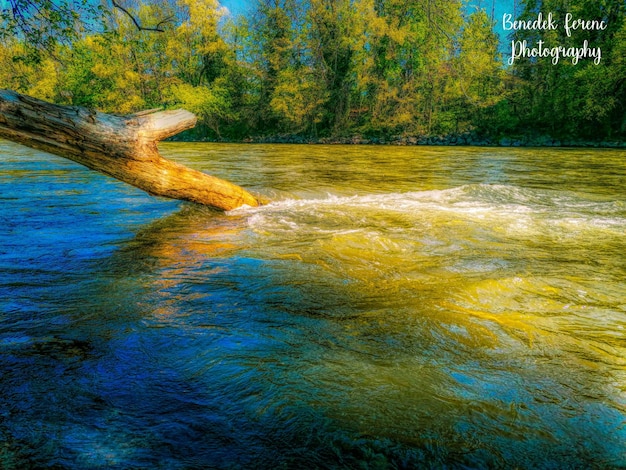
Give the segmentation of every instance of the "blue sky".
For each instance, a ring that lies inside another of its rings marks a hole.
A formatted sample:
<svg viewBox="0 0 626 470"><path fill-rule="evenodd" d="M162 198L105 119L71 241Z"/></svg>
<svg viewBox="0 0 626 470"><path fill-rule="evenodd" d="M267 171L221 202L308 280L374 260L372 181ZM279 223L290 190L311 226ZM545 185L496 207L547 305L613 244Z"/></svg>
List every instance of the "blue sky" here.
<svg viewBox="0 0 626 470"><path fill-rule="evenodd" d="M519 4L521 0L514 1L516 0L469 0L469 6L484 8L489 14L493 11L496 22L495 30L500 35L502 48L507 42L504 32L502 29L502 17L504 13L514 14L514 7L515 3ZM233 15L244 13L255 4L255 2L243 0L221 0L220 3L231 11Z"/></svg>
<svg viewBox="0 0 626 470"><path fill-rule="evenodd" d="M491 12L492 5L495 6L495 17L501 21L502 15L504 13L513 13L514 0L471 0L470 4L478 5L487 9L488 12ZM253 2L242 0L222 0L220 3L228 8L234 13L243 13Z"/></svg>
<svg viewBox="0 0 626 470"><path fill-rule="evenodd" d="M502 14L505 13L513 13L513 6L516 0L470 0L468 4L482 7L486 9L490 14L493 4L495 12L495 18L501 24ZM256 3L249 0L221 0L220 4L226 7L234 14L244 13ZM4 8L8 7L8 0L0 0L0 8Z"/></svg>
<svg viewBox="0 0 626 470"><path fill-rule="evenodd" d="M253 2L241 0L223 0L219 3L228 8L233 14L237 14L244 13L246 10Z"/></svg>
<svg viewBox="0 0 626 470"><path fill-rule="evenodd" d="M470 0L470 4L480 5L490 11L493 3L495 6L496 18L501 18L504 12L512 12L513 8L514 0ZM220 3L236 14L245 12L254 2L243 0L221 0ZM0 0L0 7L4 8L8 7L8 0Z"/></svg>

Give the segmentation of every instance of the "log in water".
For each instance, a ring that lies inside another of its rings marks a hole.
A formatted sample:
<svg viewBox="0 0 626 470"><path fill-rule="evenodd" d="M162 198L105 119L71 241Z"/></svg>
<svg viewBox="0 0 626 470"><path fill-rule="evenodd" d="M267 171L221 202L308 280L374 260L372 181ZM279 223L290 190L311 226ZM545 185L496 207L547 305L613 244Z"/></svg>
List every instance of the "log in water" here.
<svg viewBox="0 0 626 470"><path fill-rule="evenodd" d="M571 150L163 144L162 153L179 163L239 182L275 201L265 206L218 213L191 204L156 200L133 188L64 160L2 141L0 157L0 466L84 468L433 468L619 468L625 464L626 302L626 202L623 151Z"/></svg>
<svg viewBox="0 0 626 470"><path fill-rule="evenodd" d="M127 116L111 115L80 107L60 106L7 90L0 90L0 136L21 144L67 158L139 188L154 195L194 202L223 210L231 210L245 205L258 206L258 200L244 189L227 181L183 166L162 157L157 148L158 142L195 126L197 118L191 113L182 109L164 111L150 110Z"/></svg>

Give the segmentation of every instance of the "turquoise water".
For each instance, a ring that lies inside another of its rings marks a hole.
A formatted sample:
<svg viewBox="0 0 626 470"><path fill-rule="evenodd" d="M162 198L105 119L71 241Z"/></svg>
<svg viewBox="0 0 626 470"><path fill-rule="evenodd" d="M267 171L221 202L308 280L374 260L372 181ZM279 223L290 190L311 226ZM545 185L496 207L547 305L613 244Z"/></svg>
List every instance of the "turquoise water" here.
<svg viewBox="0 0 626 470"><path fill-rule="evenodd" d="M161 151L170 158L233 181L272 201L261 208L242 208L225 214L182 202L156 198L65 160L2 141L0 152L0 467L133 468L621 468L626 466L626 157L618 150L583 150L397 147L164 144Z"/></svg>

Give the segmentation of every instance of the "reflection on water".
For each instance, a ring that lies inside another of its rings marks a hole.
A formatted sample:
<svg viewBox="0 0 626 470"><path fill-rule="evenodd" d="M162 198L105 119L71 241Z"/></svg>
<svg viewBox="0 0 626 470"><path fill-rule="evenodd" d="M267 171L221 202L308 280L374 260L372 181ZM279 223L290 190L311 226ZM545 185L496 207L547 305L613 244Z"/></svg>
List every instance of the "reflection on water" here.
<svg viewBox="0 0 626 470"><path fill-rule="evenodd" d="M67 161L0 141L0 467L127 468L478 468L618 468L626 466L626 197L622 184L626 176L623 152L615 151L166 144L162 151L183 163L234 181L272 199L268 205L220 214L194 205L157 199Z"/></svg>

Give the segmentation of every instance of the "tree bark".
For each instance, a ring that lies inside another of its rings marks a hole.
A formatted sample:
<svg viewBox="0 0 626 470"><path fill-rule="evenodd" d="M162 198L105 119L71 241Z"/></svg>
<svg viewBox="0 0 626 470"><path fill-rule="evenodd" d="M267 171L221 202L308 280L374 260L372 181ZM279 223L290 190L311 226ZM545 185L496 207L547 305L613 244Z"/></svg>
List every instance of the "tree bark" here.
<svg viewBox="0 0 626 470"><path fill-rule="evenodd" d="M244 189L229 182L168 160L160 155L157 146L159 141L194 126L197 118L191 113L184 110L160 111L146 111L126 116L109 115L80 107L56 105L7 90L0 90L0 137L70 159L89 168L106 174L155 195L190 201L224 210L231 210L243 205L258 206L258 200Z"/></svg>

